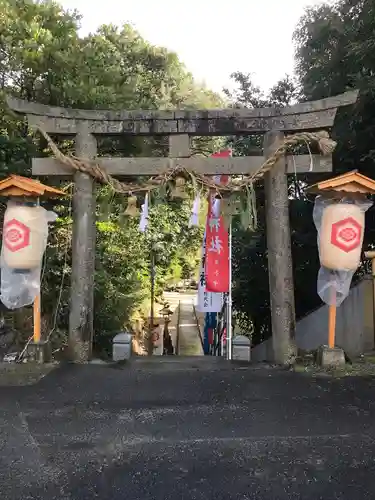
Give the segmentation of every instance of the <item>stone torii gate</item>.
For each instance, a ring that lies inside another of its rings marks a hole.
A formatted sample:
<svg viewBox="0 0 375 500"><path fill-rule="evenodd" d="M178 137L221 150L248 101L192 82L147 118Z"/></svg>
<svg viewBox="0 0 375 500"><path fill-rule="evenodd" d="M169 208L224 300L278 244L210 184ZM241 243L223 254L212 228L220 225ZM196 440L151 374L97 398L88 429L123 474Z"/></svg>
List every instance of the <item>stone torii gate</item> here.
<svg viewBox="0 0 375 500"><path fill-rule="evenodd" d="M150 176L164 171L169 167L182 167L200 174L211 175L225 174L234 175L248 175L257 171L265 160L283 143L284 134L332 128L338 107L354 104L359 91L351 91L338 96L283 108L205 110L201 111L117 111L68 109L48 106L12 98L7 99L8 105L13 111L26 116L30 127L39 127L49 134L75 138L75 156L82 158L93 159L112 176ZM294 291L288 206L287 173L299 173L308 172L311 166L311 155L298 155L293 158L286 155L265 176L267 237L274 360L282 364L287 363L294 343L295 323ZM93 338L93 313L95 250L95 204L94 180L86 173L69 171L66 166L54 158L32 158L32 173L36 176L74 176L71 299L69 323L69 343L71 360L84 363L90 358ZM264 156L213 158L190 157L190 136L240 136L264 133ZM169 158L115 158L97 157L97 136L115 136L121 134L136 136L169 136ZM313 154L313 172L330 172L332 168L332 158Z"/></svg>

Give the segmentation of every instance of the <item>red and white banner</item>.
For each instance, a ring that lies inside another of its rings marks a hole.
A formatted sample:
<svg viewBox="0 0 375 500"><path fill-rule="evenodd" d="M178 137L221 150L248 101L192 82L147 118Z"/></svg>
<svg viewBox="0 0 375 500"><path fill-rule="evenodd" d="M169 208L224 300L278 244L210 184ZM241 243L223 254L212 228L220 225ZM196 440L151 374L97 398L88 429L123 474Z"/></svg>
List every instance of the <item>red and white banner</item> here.
<svg viewBox="0 0 375 500"><path fill-rule="evenodd" d="M220 212L216 213L216 205L214 196L210 196L209 201L208 212L206 226L206 259L205 266L206 290L210 292L220 293L229 292L230 283L229 282L229 242L228 231L225 227L223 216L220 216ZM212 157L231 157L231 150L213 154ZM223 184L228 182L228 175L222 175L218 181Z"/></svg>
<svg viewBox="0 0 375 500"><path fill-rule="evenodd" d="M202 251L202 256L199 274L198 291L198 296L197 311L204 313L216 313L221 311L223 303L223 294L219 293L213 293L206 290L206 284L205 265L207 253L206 252L206 231L203 238Z"/></svg>

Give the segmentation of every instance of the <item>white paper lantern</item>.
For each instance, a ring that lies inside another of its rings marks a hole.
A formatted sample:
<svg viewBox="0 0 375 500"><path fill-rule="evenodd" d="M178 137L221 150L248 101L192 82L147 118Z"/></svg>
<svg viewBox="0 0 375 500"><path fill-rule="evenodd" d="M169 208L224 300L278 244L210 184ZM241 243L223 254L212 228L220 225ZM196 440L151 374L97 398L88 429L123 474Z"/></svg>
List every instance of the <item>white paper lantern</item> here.
<svg viewBox="0 0 375 500"><path fill-rule="evenodd" d="M5 212L3 230L2 255L5 264L10 268L24 270L36 268L40 266L46 246L48 234L48 223L45 208L38 206L10 205Z"/></svg>
<svg viewBox="0 0 375 500"><path fill-rule="evenodd" d="M321 265L329 269L336 270L356 270L359 265L364 233L365 217L364 211L357 204L342 203L338 203L327 206L323 211L319 239L319 248Z"/></svg>

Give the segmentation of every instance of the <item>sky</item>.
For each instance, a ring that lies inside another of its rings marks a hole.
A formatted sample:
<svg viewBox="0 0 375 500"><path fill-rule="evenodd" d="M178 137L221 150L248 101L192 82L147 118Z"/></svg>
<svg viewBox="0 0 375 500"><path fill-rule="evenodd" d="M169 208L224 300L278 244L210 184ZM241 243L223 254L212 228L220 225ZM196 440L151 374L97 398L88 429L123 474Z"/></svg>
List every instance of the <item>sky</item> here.
<svg viewBox="0 0 375 500"><path fill-rule="evenodd" d="M59 0L65 8L78 10L83 16L81 32L85 34L94 31L99 25L111 23L118 25L129 23L133 25L145 39L155 45L162 46L177 53L180 59L199 82L205 82L210 89L220 92L224 86L230 87L230 73L239 71L252 74L254 82L266 91L287 74L292 74L294 67L292 34L306 6L323 3L323 0L132 0L106 0L102 1L84 0Z"/></svg>

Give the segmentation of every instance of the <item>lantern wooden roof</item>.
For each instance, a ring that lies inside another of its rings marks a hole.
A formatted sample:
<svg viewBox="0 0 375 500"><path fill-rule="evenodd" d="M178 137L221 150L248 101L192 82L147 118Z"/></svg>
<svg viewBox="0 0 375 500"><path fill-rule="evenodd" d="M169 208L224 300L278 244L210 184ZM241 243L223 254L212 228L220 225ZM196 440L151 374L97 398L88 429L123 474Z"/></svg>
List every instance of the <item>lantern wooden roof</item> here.
<svg viewBox="0 0 375 500"><path fill-rule="evenodd" d="M17 175L12 175L0 182L0 196L30 197L50 197L48 198L66 196L64 192L55 188L46 185L37 180Z"/></svg>
<svg viewBox="0 0 375 500"><path fill-rule="evenodd" d="M315 184L306 189L308 192L317 194L323 192L343 192L351 194L375 194L375 181L361 174L356 170L347 173Z"/></svg>

